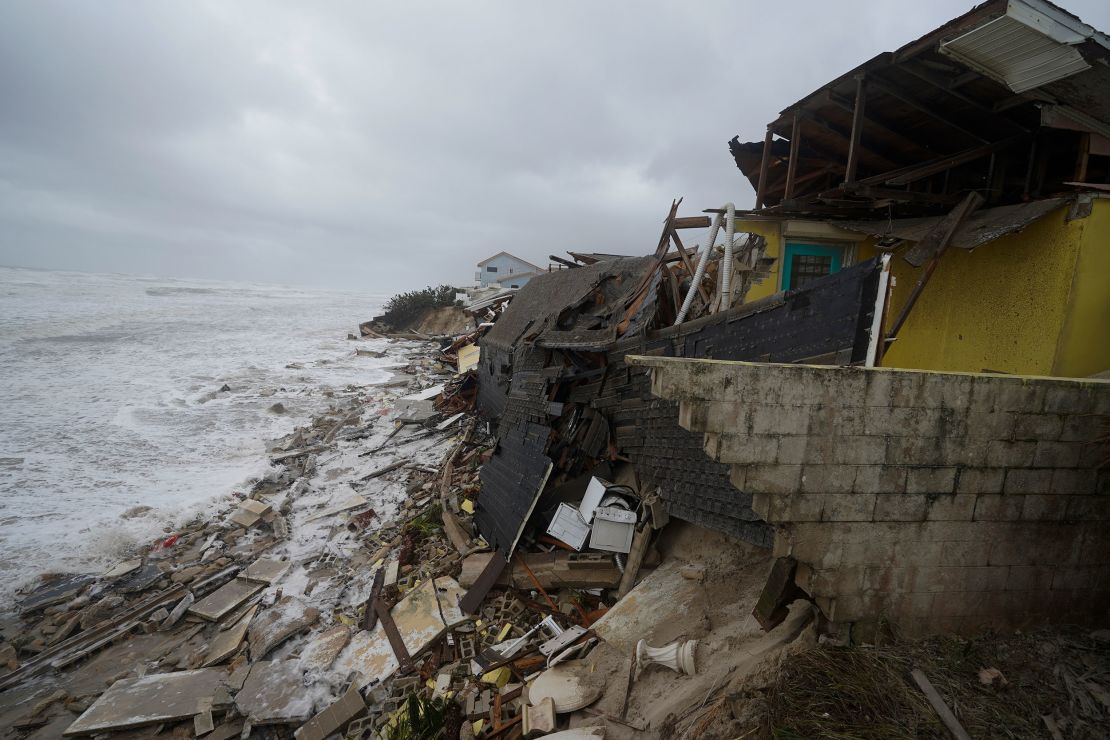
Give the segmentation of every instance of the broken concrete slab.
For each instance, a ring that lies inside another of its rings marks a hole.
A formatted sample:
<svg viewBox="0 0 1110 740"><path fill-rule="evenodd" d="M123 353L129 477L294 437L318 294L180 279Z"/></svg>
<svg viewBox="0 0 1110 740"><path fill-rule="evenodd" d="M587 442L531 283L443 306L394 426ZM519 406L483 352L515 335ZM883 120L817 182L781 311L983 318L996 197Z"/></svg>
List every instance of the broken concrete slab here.
<svg viewBox="0 0 1110 740"><path fill-rule="evenodd" d="M133 572L116 583L114 588L117 592L125 594L136 593L145 590L161 579L165 575L157 563L150 563Z"/></svg>
<svg viewBox="0 0 1110 740"><path fill-rule="evenodd" d="M286 573L290 566L290 561L271 558L259 558L239 574L239 578L254 582L270 585Z"/></svg>
<svg viewBox="0 0 1110 740"><path fill-rule="evenodd" d="M251 499L243 500L229 518L230 521L246 529L253 527L265 516L272 511L272 505L263 502Z"/></svg>
<svg viewBox="0 0 1110 740"><path fill-rule="evenodd" d="M198 714L199 704L211 698L226 673L217 667L194 670L145 676L117 681L65 731L64 735L76 735L127 729L169 721L189 719Z"/></svg>
<svg viewBox="0 0 1110 740"><path fill-rule="evenodd" d="M396 421L407 424L421 424L439 416L431 400L409 400L401 399L396 402L394 407L397 414Z"/></svg>
<svg viewBox="0 0 1110 740"><path fill-rule="evenodd" d="M235 705L252 725L303 723L313 714L313 700L310 693L305 690L302 670L297 661L259 661L251 666L250 671L241 689L235 697Z"/></svg>
<svg viewBox="0 0 1110 740"><path fill-rule="evenodd" d="M218 664L226 659L236 652L244 639L251 621L258 607L256 605L251 608L229 628L218 632L210 644L202 666L206 667Z"/></svg>
<svg viewBox="0 0 1110 740"><path fill-rule="evenodd" d="M302 521L305 523L311 522L323 518L336 515L345 511L360 507L368 503L367 499L359 495L355 494L350 497L341 503L326 508L309 516Z"/></svg>
<svg viewBox="0 0 1110 740"><path fill-rule="evenodd" d="M140 568L142 564L142 559L134 559L132 560L124 561L117 564L103 574L102 577L108 579L118 578L126 575Z"/></svg>
<svg viewBox="0 0 1110 740"><path fill-rule="evenodd" d="M668 560L646 577L592 626L598 636L628 654L632 652L637 642L643 638L657 644L669 642L686 633L701 634L708 619L708 602L704 586L701 582L684 578L682 572L686 563L676 558ZM663 604L675 606L667 609L658 608Z"/></svg>
<svg viewBox="0 0 1110 740"><path fill-rule="evenodd" d="M85 586L95 580L93 576L85 574L66 575L53 580L39 587L26 596L20 605L21 612L26 613L62 602L70 599L77 595Z"/></svg>
<svg viewBox="0 0 1110 740"><path fill-rule="evenodd" d="M337 624L314 638L301 652L301 662L307 671L314 672L319 672L328 670L351 638L351 630L347 625Z"/></svg>
<svg viewBox="0 0 1110 740"><path fill-rule="evenodd" d="M470 620L459 608L458 602L464 594L457 582L447 576L423 582L392 608L390 613L409 655L417 655L446 631ZM353 636L350 643L336 662L336 670L345 674L356 670L361 676L360 684L363 688L369 683L383 680L394 673L399 664L381 622L374 629L360 631Z"/></svg>
<svg viewBox="0 0 1110 740"><path fill-rule="evenodd" d="M294 736L297 740L323 740L340 729L366 709L366 704L359 690L357 683L352 683L344 694L328 707L295 731Z"/></svg>
<svg viewBox="0 0 1110 740"><path fill-rule="evenodd" d="M160 628L164 630L171 628L182 618L195 601L194 593L190 591L177 603L166 618L161 623Z"/></svg>
<svg viewBox="0 0 1110 740"><path fill-rule="evenodd" d="M320 613L318 609L309 606L294 597L285 596L254 620L249 629L249 639L251 660L259 660L287 639L307 628L316 622Z"/></svg>
<svg viewBox="0 0 1110 740"><path fill-rule="evenodd" d="M263 588L261 584L253 583L236 578L232 580L192 606L187 609L188 613L198 616L209 621L216 621L230 612Z"/></svg>

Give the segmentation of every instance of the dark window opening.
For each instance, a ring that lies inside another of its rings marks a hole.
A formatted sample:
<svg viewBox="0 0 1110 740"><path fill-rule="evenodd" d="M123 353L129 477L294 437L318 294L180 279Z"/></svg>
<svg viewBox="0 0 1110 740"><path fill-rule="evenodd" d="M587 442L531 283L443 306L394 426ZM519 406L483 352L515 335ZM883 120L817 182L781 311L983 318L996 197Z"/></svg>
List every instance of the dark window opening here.
<svg viewBox="0 0 1110 740"><path fill-rule="evenodd" d="M791 282L789 288L794 289L802 287L816 279L832 274L832 257L819 255L794 255L792 259Z"/></svg>
<svg viewBox="0 0 1110 740"><path fill-rule="evenodd" d="M496 273L497 271L497 267L493 266L487 266L486 269L487 272Z"/></svg>

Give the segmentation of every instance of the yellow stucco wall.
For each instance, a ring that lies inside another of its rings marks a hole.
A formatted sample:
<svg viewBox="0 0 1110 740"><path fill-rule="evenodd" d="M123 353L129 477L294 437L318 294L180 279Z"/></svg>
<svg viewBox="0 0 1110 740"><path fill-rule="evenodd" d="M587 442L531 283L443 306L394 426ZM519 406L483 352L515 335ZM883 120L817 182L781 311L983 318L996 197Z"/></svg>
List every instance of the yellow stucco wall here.
<svg viewBox="0 0 1110 740"><path fill-rule="evenodd" d="M1110 369L1110 200L1096 198L1091 216L1067 222L1065 206L1017 233L1006 236L971 251L951 248L945 255L881 364L890 367L976 372L987 370L1007 373L1080 377ZM748 300L756 300L778 291L783 238L781 225L772 221L744 221L736 230L762 234L768 241L767 255L777 259L771 276L749 292ZM904 303L922 271L901 260L899 251L891 262L895 282L888 314L888 327ZM856 261L875 257L874 240L864 240L856 246Z"/></svg>
<svg viewBox="0 0 1110 740"><path fill-rule="evenodd" d="M1087 376L1110 369L1110 200L1096 199L1091 216L1083 220L1079 258L1075 270L1068 311L1058 344L1054 374L1075 377Z"/></svg>
<svg viewBox="0 0 1110 740"><path fill-rule="evenodd" d="M750 220L737 221L735 227L737 232L753 233L764 237L767 241L766 256L775 258L769 276L761 282L752 286L747 295L747 302L760 299L778 292L781 267L782 241L780 225L779 221Z"/></svg>

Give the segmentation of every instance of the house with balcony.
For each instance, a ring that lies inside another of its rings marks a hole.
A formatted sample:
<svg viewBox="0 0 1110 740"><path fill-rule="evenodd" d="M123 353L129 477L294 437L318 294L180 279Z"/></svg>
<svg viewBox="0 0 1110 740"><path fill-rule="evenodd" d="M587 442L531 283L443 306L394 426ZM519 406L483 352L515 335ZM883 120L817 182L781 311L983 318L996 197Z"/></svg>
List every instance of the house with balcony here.
<svg viewBox="0 0 1110 740"><path fill-rule="evenodd" d="M502 251L479 262L475 276L475 280L479 288L496 287L507 289L517 289L522 287L532 278L544 272L544 269L507 252Z"/></svg>

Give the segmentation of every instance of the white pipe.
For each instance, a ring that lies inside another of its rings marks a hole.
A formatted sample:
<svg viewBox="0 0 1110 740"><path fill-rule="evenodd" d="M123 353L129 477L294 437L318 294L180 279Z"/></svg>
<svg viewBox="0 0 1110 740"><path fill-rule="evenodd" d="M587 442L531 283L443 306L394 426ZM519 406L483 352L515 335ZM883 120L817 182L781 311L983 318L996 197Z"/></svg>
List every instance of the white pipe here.
<svg viewBox="0 0 1110 740"><path fill-rule="evenodd" d="M714 243L722 222L722 214L718 213L713 221L706 247L701 254L691 285L675 320L674 325L678 325L682 323L692 304L705 273L709 256L713 249Z"/></svg>
<svg viewBox="0 0 1110 740"><path fill-rule="evenodd" d="M726 237L724 247L724 254L722 262L720 279L721 311L729 308L731 301L731 278L733 270L733 253L735 229L735 208L733 202L725 203L726 217Z"/></svg>

